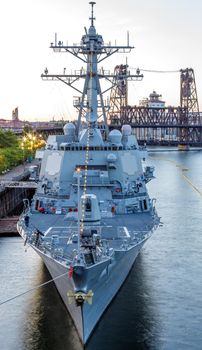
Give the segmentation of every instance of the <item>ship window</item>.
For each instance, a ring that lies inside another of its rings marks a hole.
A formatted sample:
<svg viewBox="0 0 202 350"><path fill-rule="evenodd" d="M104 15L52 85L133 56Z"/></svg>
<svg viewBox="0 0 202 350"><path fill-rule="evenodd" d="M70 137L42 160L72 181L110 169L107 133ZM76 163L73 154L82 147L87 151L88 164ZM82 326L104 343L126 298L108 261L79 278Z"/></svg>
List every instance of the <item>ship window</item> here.
<svg viewBox="0 0 202 350"><path fill-rule="evenodd" d="M143 201L143 206L144 210L147 210L147 202L145 198Z"/></svg>
<svg viewBox="0 0 202 350"><path fill-rule="evenodd" d="M67 147L64 149L69 150L70 150L70 147Z"/></svg>
<svg viewBox="0 0 202 350"><path fill-rule="evenodd" d="M85 211L87 212L91 212L91 202L90 198L87 198L85 204Z"/></svg>
<svg viewBox="0 0 202 350"><path fill-rule="evenodd" d="M114 146L113 145L112 150L117 150L117 148L118 147Z"/></svg>
<svg viewBox="0 0 202 350"><path fill-rule="evenodd" d="M75 150L78 151L78 146L77 147L76 145Z"/></svg>
<svg viewBox="0 0 202 350"><path fill-rule="evenodd" d="M81 147L80 145L79 150L82 150L82 146Z"/></svg>
<svg viewBox="0 0 202 350"><path fill-rule="evenodd" d="M35 203L35 210L37 210L39 206L39 200L37 199Z"/></svg>
<svg viewBox="0 0 202 350"><path fill-rule="evenodd" d="M105 145L104 150L107 151L107 147Z"/></svg>
<svg viewBox="0 0 202 350"><path fill-rule="evenodd" d="M74 151L74 146L72 146L72 151Z"/></svg>

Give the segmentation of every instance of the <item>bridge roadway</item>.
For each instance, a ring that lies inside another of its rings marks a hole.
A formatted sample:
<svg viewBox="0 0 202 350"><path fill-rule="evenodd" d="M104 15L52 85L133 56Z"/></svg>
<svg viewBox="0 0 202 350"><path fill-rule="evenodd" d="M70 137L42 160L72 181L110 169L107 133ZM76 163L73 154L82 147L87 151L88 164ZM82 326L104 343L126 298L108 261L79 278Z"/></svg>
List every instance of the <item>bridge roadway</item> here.
<svg viewBox="0 0 202 350"><path fill-rule="evenodd" d="M132 126L133 131L136 135L139 143L142 144L146 143L147 145L176 146L180 144L188 144L191 146L202 147L202 124L200 125L181 124L177 123L172 124L168 123L151 122L147 123L143 122L134 123L133 121L127 123ZM40 133L42 133L46 138L49 135L59 134L63 134L63 130L62 127L50 127L52 128L40 129ZM120 120L113 123L109 124L109 131L115 128L120 130L123 124L128 122L123 120L121 122ZM164 137L166 129L167 131L167 138ZM148 137L148 133L152 134Z"/></svg>
<svg viewBox="0 0 202 350"><path fill-rule="evenodd" d="M120 117L113 115L111 120L108 125L110 130L115 129L121 129L123 124L130 124L137 137L139 143L141 144L145 143L149 145L175 146L179 144L188 144L191 146L202 146L202 117L200 112L199 120L193 113L193 116L181 115L179 113L179 108L175 108L170 111L169 108L163 110L155 111L155 113L149 109L135 107L127 111ZM63 125L51 125L49 126L43 126L35 128L36 132L41 133L45 139L50 135L59 134L63 134ZM18 134L20 134L20 130L12 130Z"/></svg>
<svg viewBox="0 0 202 350"><path fill-rule="evenodd" d="M120 130L123 124L129 124L132 128L138 139L139 143L145 143L152 145L169 145L188 144L191 146L202 146L202 113L188 112L186 108L176 107L168 107L161 109L154 109L146 107L136 106L125 106L117 113L111 113L108 122L109 130L116 128ZM49 127L42 126L36 130L46 136L50 134L63 134L63 129L62 125L52 125ZM103 129L103 124L100 124L100 129Z"/></svg>

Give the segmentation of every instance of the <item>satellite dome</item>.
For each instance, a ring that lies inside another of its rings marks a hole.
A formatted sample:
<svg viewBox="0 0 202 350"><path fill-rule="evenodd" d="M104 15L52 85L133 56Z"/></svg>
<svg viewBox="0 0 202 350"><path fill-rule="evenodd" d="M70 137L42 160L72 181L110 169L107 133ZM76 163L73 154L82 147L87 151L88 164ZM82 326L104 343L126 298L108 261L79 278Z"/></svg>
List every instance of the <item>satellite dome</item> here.
<svg viewBox="0 0 202 350"><path fill-rule="evenodd" d="M126 124L124 125L123 125L121 130L122 130L123 137L124 136L130 136L132 132L131 126L127 124Z"/></svg>
<svg viewBox="0 0 202 350"><path fill-rule="evenodd" d="M113 144L119 144L121 143L122 135L122 134L119 130L115 129L113 130L109 133L109 141Z"/></svg>
<svg viewBox="0 0 202 350"><path fill-rule="evenodd" d="M65 135L70 136L74 136L75 132L75 125L72 123L68 123L64 125L63 130Z"/></svg>

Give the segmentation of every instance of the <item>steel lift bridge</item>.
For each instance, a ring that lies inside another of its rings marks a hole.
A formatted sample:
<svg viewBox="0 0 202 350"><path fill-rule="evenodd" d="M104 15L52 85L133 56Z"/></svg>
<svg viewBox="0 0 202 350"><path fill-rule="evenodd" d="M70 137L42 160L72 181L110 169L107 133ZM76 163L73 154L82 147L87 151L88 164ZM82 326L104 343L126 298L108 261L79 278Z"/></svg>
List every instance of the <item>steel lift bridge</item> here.
<svg viewBox="0 0 202 350"><path fill-rule="evenodd" d="M182 149L190 146L202 146L202 119L199 110L198 100L195 79L194 70L191 68L182 69L174 72L180 72L180 107L151 108L143 106L132 106L128 105L128 99L127 78L123 78L127 76L128 66L126 65L115 66L116 79L119 83L116 88L112 88L110 99L110 109L108 113L108 120L109 128L114 127L120 127L124 124L130 124L132 127L140 143L145 143L155 145L175 145L182 146ZM140 73L139 69L136 73Z"/></svg>

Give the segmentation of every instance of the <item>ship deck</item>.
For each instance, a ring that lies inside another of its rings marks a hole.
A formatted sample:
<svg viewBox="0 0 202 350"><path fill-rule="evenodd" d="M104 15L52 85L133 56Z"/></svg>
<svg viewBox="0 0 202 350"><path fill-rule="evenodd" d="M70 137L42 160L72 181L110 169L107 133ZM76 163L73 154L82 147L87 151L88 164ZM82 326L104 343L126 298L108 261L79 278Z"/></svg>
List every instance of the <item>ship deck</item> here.
<svg viewBox="0 0 202 350"><path fill-rule="evenodd" d="M149 212L144 213L128 214L120 215L116 215L110 218L106 217L101 219L100 226L105 227L103 226L113 227L115 231L119 227L127 227L129 231L139 232L146 231L150 231L153 227L155 223L155 217ZM66 220L65 215L33 213L30 216L30 222L29 224L30 228L37 229L44 233L51 227L70 228L77 227L77 222L74 220Z"/></svg>

